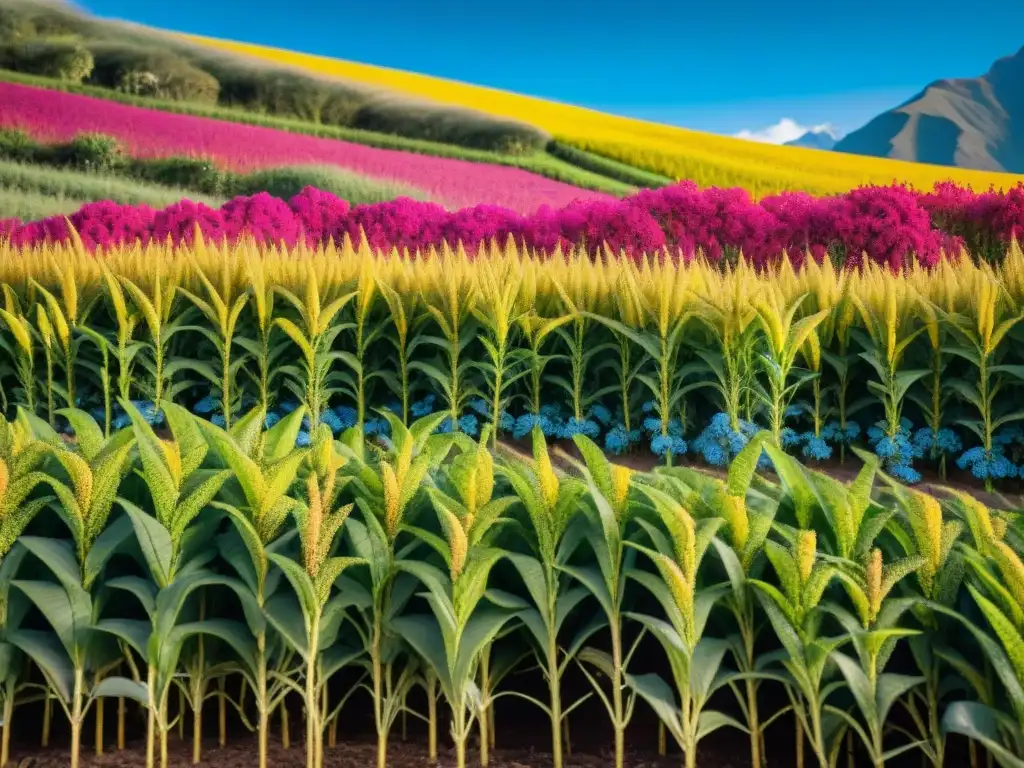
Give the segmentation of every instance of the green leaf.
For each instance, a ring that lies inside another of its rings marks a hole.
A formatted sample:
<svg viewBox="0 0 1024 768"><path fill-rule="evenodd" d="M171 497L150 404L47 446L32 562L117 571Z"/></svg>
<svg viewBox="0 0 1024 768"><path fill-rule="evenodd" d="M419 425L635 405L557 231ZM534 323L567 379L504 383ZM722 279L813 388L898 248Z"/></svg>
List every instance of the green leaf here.
<svg viewBox="0 0 1024 768"><path fill-rule="evenodd" d="M63 586L51 582L35 581L16 581L12 584L28 597L50 624L69 658L75 658L79 650L87 641L86 633L89 629L91 614L91 601L83 590L77 601Z"/></svg>
<svg viewBox="0 0 1024 768"><path fill-rule="evenodd" d="M749 729L743 724L734 718L720 712L713 710L703 710L698 717L698 725L696 739L698 742L711 733L723 727L727 727L736 729L745 733L749 733Z"/></svg>
<svg viewBox="0 0 1024 768"><path fill-rule="evenodd" d="M143 706L148 706L149 700L149 693L146 684L123 677L109 677L104 679L93 689L91 694L93 698L121 698L130 699L137 702Z"/></svg>
<svg viewBox="0 0 1024 768"><path fill-rule="evenodd" d="M130 519L141 550L154 580L161 589L170 583L173 567L173 546L169 532L155 519L129 501L119 497L118 501Z"/></svg>
<svg viewBox="0 0 1024 768"><path fill-rule="evenodd" d="M267 620L278 634L285 640L287 644L304 658L308 653L308 643L305 622L301 607L296 599L290 594L278 594L269 599L264 606L264 610Z"/></svg>
<svg viewBox="0 0 1024 768"><path fill-rule="evenodd" d="M1000 736L1000 726L1007 727L1004 716L992 709L977 702L961 702L953 702L946 708L942 722L943 730L950 733L957 733L979 742L994 756L1003 768L1024 768L1024 760L1016 756L1011 749L1005 746ZM1012 730L1018 730L1013 725Z"/></svg>
<svg viewBox="0 0 1024 768"><path fill-rule="evenodd" d="M74 670L68 653L55 636L47 632L28 630L16 630L8 633L7 639L33 660L45 675L49 683L65 703L71 702L74 680Z"/></svg>
<svg viewBox="0 0 1024 768"><path fill-rule="evenodd" d="M133 533L133 524L128 516L117 517L114 523L107 526L94 542L87 555L84 567L85 587L91 585L100 575L109 560Z"/></svg>
<svg viewBox="0 0 1024 768"><path fill-rule="evenodd" d="M681 747L685 744L685 737L679 714L679 706L671 688L667 682L657 674L652 673L640 675L633 675L625 673L625 684L635 691L652 709Z"/></svg>
<svg viewBox="0 0 1024 768"><path fill-rule="evenodd" d="M437 675L444 690L451 693L452 683L447 656L440 629L435 618L428 615L411 615L394 618L392 625L396 632L409 643L420 657L427 662Z"/></svg>

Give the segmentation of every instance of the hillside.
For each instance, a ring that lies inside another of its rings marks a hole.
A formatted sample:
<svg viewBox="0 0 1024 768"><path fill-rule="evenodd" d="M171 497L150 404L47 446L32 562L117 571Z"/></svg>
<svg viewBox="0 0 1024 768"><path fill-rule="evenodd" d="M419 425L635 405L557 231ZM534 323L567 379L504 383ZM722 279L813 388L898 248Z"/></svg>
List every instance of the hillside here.
<svg viewBox="0 0 1024 768"><path fill-rule="evenodd" d="M450 105L469 107L507 119L528 122L566 144L675 179L690 179L704 186L742 186L759 195L790 189L833 194L862 184L910 183L919 188L930 188L935 182L952 179L981 190L992 186L1005 189L1023 180L1021 176L878 159L792 147L776 147L593 111L588 109L414 73L244 43L182 34L181 39L226 52L242 54L258 61L278 63L352 83L388 89Z"/></svg>
<svg viewBox="0 0 1024 768"><path fill-rule="evenodd" d="M1024 172L1024 47L1015 54L996 61L985 75L974 78L940 80L930 85L912 99L877 117L839 142L834 149L839 152L893 158L990 171Z"/></svg>

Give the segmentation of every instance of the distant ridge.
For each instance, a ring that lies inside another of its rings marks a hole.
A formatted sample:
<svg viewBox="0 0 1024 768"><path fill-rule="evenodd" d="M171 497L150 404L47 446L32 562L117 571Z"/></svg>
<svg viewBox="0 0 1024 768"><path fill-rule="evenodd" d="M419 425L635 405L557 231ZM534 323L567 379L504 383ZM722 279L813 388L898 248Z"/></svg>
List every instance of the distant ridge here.
<svg viewBox="0 0 1024 768"><path fill-rule="evenodd" d="M837 143L833 149L839 152L907 160L988 171L1024 172L1024 47L1016 53L997 60L985 75L974 78L937 80L910 100L878 116Z"/></svg>
<svg viewBox="0 0 1024 768"><path fill-rule="evenodd" d="M831 128L827 126L812 128L797 138L787 142L785 142L785 146L791 146L825 150L830 150L834 148L836 144L840 139L836 132Z"/></svg>

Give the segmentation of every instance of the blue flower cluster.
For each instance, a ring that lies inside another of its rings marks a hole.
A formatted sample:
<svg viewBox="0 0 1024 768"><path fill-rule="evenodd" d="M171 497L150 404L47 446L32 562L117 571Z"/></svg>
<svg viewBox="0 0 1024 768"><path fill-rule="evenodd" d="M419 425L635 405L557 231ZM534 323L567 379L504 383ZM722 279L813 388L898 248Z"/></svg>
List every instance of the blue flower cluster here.
<svg viewBox="0 0 1024 768"><path fill-rule="evenodd" d="M583 435L595 440L599 438L602 430L598 418L610 418L609 412L602 406L597 406L583 418L568 415L561 404L551 404L542 406L538 414L526 413L514 420L512 431L515 439L522 439L528 436L535 426L539 426L545 437L553 439L570 439L576 435Z"/></svg>
<svg viewBox="0 0 1024 768"><path fill-rule="evenodd" d="M639 443L643 440L644 436L643 430L635 428L627 431L623 424L616 424L606 433L604 443L605 450L613 454L618 455L625 453L633 446Z"/></svg>
<svg viewBox="0 0 1024 768"><path fill-rule="evenodd" d="M833 449L823 437L814 435L812 431L803 435L803 443L802 452L803 456L809 459L820 461L824 461L832 457Z"/></svg>
<svg viewBox="0 0 1024 768"><path fill-rule="evenodd" d="M679 419L670 419L666 425L659 415L649 415L643 421L643 429L650 438L650 449L656 456L664 456L670 452L674 455L684 455L689 447L683 437L684 427ZM656 405L652 400L643 404L642 411L647 414L656 414L657 410Z"/></svg>
<svg viewBox="0 0 1024 768"><path fill-rule="evenodd" d="M962 450L962 442L955 432L948 428L940 428L937 433L931 427L925 427L917 430L913 435L912 446L917 454L922 457L927 455L935 460L943 455L953 454Z"/></svg>
<svg viewBox="0 0 1024 768"><path fill-rule="evenodd" d="M833 445L848 445L854 442L861 434L861 426L856 422L848 421L844 428L838 420L834 420L827 423L821 430L821 438Z"/></svg>
<svg viewBox="0 0 1024 768"><path fill-rule="evenodd" d="M885 470L896 479L908 484L920 482L921 474L912 467L913 461L922 455L915 446L911 439L912 424L909 419L903 418L895 435L889 436L880 424L868 428L868 442L874 449L877 456L882 459Z"/></svg>
<svg viewBox="0 0 1024 768"><path fill-rule="evenodd" d="M964 452L957 460L957 466L963 470L969 469L974 477L984 480L997 479L1007 479L1019 476L1021 470L1005 455L1004 446L994 445L991 451L987 451L981 446L971 448Z"/></svg>
<svg viewBox="0 0 1024 768"><path fill-rule="evenodd" d="M705 461L710 465L724 467L731 463L732 459L746 446L750 439L757 431L756 425L740 419L738 431L731 428L730 419L727 413L721 412L714 415L709 424L692 443L692 450L702 455Z"/></svg>

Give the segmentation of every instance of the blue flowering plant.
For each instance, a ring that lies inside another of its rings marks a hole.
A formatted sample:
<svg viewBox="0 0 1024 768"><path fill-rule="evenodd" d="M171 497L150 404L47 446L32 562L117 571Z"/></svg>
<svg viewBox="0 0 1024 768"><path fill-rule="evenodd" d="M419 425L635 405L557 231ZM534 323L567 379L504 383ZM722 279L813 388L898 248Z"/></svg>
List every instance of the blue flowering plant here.
<svg viewBox="0 0 1024 768"><path fill-rule="evenodd" d="M906 484L914 484L921 480L921 474L913 468L913 462L922 455L912 439L912 424L908 419L902 418L894 435L889 433L886 422L879 422L868 429L867 435L869 444L874 450L886 471L893 477Z"/></svg>
<svg viewBox="0 0 1024 768"><path fill-rule="evenodd" d="M642 423L643 429L648 438L650 450L657 456L665 458L667 465L671 465L674 456L683 456L689 449L684 438L684 426L680 418L662 419L658 412L656 401L649 401L644 403L642 409L645 415Z"/></svg>
<svg viewBox="0 0 1024 768"><path fill-rule="evenodd" d="M946 469L947 457L957 454L962 450L962 442L957 434L951 428L941 428L936 431L931 427L922 427L913 432L912 443L915 452L921 457L938 463L941 477L946 478Z"/></svg>
<svg viewBox="0 0 1024 768"><path fill-rule="evenodd" d="M995 480L1011 479L1020 476L1020 469L1005 454L1005 449L1001 446L994 446L988 451L982 446L975 446L964 452L957 460L957 466L963 470L969 470L974 477L985 481L988 486Z"/></svg>
<svg viewBox="0 0 1024 768"><path fill-rule="evenodd" d="M705 462L713 466L722 467L729 466L734 459L757 433L758 429L753 423L742 420L738 421L738 429L734 429L729 414L721 412L714 415L706 427L691 444L691 450L701 456Z"/></svg>
<svg viewBox="0 0 1024 768"><path fill-rule="evenodd" d="M1024 366L1001 364L1011 345L1006 342L1024 315L1010 298L1006 290L993 279L986 277L977 285L977 293L961 312L945 313L946 325L957 342L950 346L950 351L969 362L974 369L973 375L953 381L954 392L978 413L975 420L958 419L957 423L969 429L978 437L981 444L981 453L968 451L958 459L958 466L970 467L975 476L984 479L987 491L993 490L993 480L1008 477L1012 463L994 442L994 435L1001 428L1024 420L1024 411L1014 406L1014 398L997 398L995 394L1005 390L1009 379L1024 380Z"/></svg>

